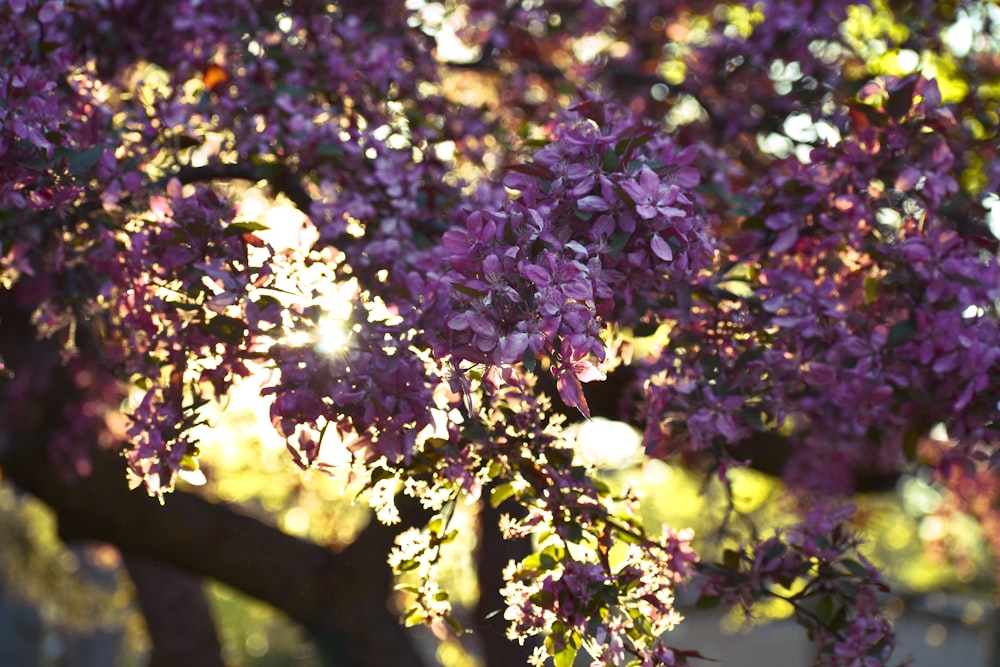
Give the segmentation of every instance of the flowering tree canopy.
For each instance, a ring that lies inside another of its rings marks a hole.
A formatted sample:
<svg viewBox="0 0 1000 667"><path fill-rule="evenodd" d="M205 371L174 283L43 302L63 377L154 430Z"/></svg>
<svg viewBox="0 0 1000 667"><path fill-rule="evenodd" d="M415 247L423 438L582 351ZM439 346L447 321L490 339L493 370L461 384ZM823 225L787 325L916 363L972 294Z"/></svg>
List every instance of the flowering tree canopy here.
<svg viewBox="0 0 1000 667"><path fill-rule="evenodd" d="M1 0L0 10L0 312L5 470L19 481L18 448L42 449L58 475L83 484L104 451L121 454L123 476L170 508L176 480L200 477L197 427L239 382L257 381L293 463L305 470L351 469L384 522L399 520L394 495L410 496L435 514L425 526L408 529L385 554L396 571L416 573L405 621L462 633L435 575L456 501L482 498L502 511L501 530L510 538L533 536L536 549L504 570L503 617L515 642L542 633L530 660L568 667L582 650L608 665L681 665L702 657L671 641L677 586L696 592L700 605L744 606L780 596L817 645L816 665L890 665L894 633L877 597L886 584L857 548L848 499L869 479L921 465L945 482L992 476L1000 442L1000 270L989 211L1000 191L1000 10L988 3L623 0L389 3L234 0L192 2ZM600 411L637 426L648 457L681 461L726 484L733 470L748 465L780 475L800 520L700 559L684 526L646 530L632 492L611 487L579 456L565 423ZM615 400L597 399L602 382L615 386Z"/></svg>

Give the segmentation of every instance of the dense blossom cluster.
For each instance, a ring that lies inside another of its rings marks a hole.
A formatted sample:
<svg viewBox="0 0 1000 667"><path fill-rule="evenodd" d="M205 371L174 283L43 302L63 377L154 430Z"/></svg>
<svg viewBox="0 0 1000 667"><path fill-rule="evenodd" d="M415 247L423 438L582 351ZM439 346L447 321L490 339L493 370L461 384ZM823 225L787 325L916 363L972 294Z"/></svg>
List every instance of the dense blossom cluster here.
<svg viewBox="0 0 1000 667"><path fill-rule="evenodd" d="M955 129L950 112L940 109L936 84L922 79L873 82L862 131L835 146L814 149L807 164L791 159L787 169L755 184L750 197L759 202L743 222L726 270L708 277L700 288L716 297L704 307L695 307L688 323L675 325L673 336L712 360L711 365L684 365L678 374L676 358L666 353L656 360L649 390L647 446L652 452L671 447L710 448L716 438L734 445L755 429L789 427L797 444L785 476L791 481L837 493L851 489L851 472L862 466L894 470L917 429L941 422L967 448L992 438L989 424L995 419L1000 328L992 312L1000 291L1000 272L996 257L956 231L939 214L941 201L958 187L951 173L954 156L948 137ZM918 92L921 103L890 112L885 100ZM924 392L934 386L933 400Z"/></svg>
<svg viewBox="0 0 1000 667"><path fill-rule="evenodd" d="M509 605L505 616L510 622L510 639L519 639L543 632L550 633L545 645L536 655L552 655L558 663L567 663L584 646L601 665L625 665L636 659L666 665L682 664L675 651L659 641L636 641L636 637L658 637L671 629L683 619L674 607L674 587L689 576L697 557L689 545L691 531L674 532L669 530L650 552L632 544L620 565L611 568L606 559L578 560L564 553L565 548L555 543L544 548L532 562L511 563L505 575L509 582L503 593ZM608 607L608 599L616 599L615 606ZM602 618L601 624L594 624L594 618Z"/></svg>
<svg viewBox="0 0 1000 667"><path fill-rule="evenodd" d="M85 182L80 177L86 176L101 152L92 150L101 139L102 115L89 96L87 72L77 59L60 3L51 2L42 4L14 3L4 9L5 18L1 33L6 45L0 83L5 102L0 112L0 200L7 216L24 216L33 212L69 207L81 193ZM21 58L20 54L31 53L41 43L52 45L44 58Z"/></svg>
<svg viewBox="0 0 1000 667"><path fill-rule="evenodd" d="M455 291L457 314L448 321L449 339L439 349L461 360L508 366L539 357L549 358L564 402L589 414L579 383L604 378L597 365L606 359L601 327L620 318L632 322L644 315L643 304L662 297L670 285L688 281L712 261L712 248L703 219L696 213L691 191L698 183L698 172L691 166L697 151L693 148L680 151L665 137L652 137L653 127L629 117L607 118L604 104L595 100L577 106L572 116L555 127L555 139L536 153L531 163L514 168L504 183L521 194L499 211L476 211L469 216L465 229L447 231L443 238L453 272L444 277Z"/></svg>
<svg viewBox="0 0 1000 667"><path fill-rule="evenodd" d="M395 484L438 513L425 528L405 531L388 557L395 570L420 574L406 620L456 626L448 596L434 580L442 545L454 538L449 515L459 495L522 504L527 515L501 522L508 537L535 537L538 552L507 567L506 614L514 640L545 632L533 661L570 665L581 648L603 665L676 665L698 655L669 647L663 634L681 620L673 601L678 584L698 579L702 602L744 607L776 596L787 600L820 649L818 665L880 665L889 661L893 633L877 602L884 583L863 557L836 498L852 491L858 470L892 472L921 461L958 488L994 475L1000 393L1000 277L996 239L983 225L985 194L1000 190L995 94L977 83L999 68L984 41L961 57L946 51L939 12L898 21L884 3L765 1L746 6L699 2L408 3L390 8L354 1L320 4L238 0L175 3L0 1L0 275L3 328L23 320L62 348L37 363L37 378L7 378L4 425L57 389L87 396L64 407L51 449L81 475L93 445L120 448L137 483L160 498L199 456L189 429L243 376L260 374L273 425L300 467L323 470L334 464L325 452L343 444L355 473L366 476L379 517L393 522ZM778 470L802 501L801 522L731 548L718 563L699 561L689 531L665 527L658 538L641 526L632 494L614 491L576 457L553 400L590 416L583 385L630 363L638 372L635 398L649 456L709 463L722 480L731 465L764 465L745 444L760 435L783 448ZM976 93L961 96L923 73L896 71L870 45L912 49ZM499 101L491 109L467 102L454 70L489 75ZM301 216L289 225L256 210L247 193L263 191ZM937 456L921 453L914 444L937 424L952 440ZM449 29L475 53L473 61L443 65ZM650 334L647 352L633 360L621 340ZM44 369L65 368L73 388L46 385ZM554 375L558 397L545 395L542 373ZM129 426L113 419L124 403Z"/></svg>
<svg viewBox="0 0 1000 667"><path fill-rule="evenodd" d="M844 522L854 510L850 507L835 509L813 507L806 510L803 522L750 547L727 551L721 564L709 566L701 604L714 605L722 601L731 606L740 605L749 614L755 601L767 598L778 598L793 606L797 621L806 628L822 649L816 665L883 665L889 659L894 641L894 632L889 621L879 610L878 595L887 589L882 577L868 561L854 553L858 542Z"/></svg>
<svg viewBox="0 0 1000 667"><path fill-rule="evenodd" d="M395 326L371 322L363 331L354 332L344 350L326 350L322 344L293 345L277 344L268 353L279 362L280 382L266 388L265 395L275 395L271 408L272 419L279 433L288 438L296 460L305 468L313 467L318 461L323 433L329 425L335 425L341 438L365 460L387 459L392 463L409 460L414 451L418 434L431 424L432 397L423 360L408 351L410 336Z"/></svg>

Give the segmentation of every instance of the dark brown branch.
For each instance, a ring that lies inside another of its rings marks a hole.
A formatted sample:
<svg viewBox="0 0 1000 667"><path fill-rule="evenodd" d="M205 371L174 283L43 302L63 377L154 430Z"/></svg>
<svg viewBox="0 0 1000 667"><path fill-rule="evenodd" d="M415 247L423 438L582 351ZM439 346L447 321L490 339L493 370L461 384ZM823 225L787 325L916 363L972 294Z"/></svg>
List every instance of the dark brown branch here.
<svg viewBox="0 0 1000 667"><path fill-rule="evenodd" d="M244 180L252 182L265 181L276 191L285 195L300 210L308 216L313 200L302 185L297 175L284 165L273 163L254 165L235 163L212 162L203 166L184 166L172 175L184 183L206 182L216 180Z"/></svg>
<svg viewBox="0 0 1000 667"><path fill-rule="evenodd" d="M634 367L624 366L609 374L605 381L585 384L584 391L592 416L618 420L630 420L628 406L638 400L635 384L638 376ZM772 476L781 477L792 454L792 444L789 439L775 432L755 432L742 441L726 447L726 453L736 459L748 461L751 468ZM893 490L903 471L883 471L859 469L854 471L854 491L861 493L877 493ZM555 410L562 413L572 422L580 419L580 413L569 408L559 399L554 378L549 373L539 373L538 389L552 396ZM684 464L696 469L709 469L714 463L707 454L705 461L687 460ZM633 426L641 427L632 418Z"/></svg>
<svg viewBox="0 0 1000 667"><path fill-rule="evenodd" d="M532 549L530 539L505 540L498 527L498 521L502 512L491 507L488 502L483 502L480 512L480 540L475 555L480 596L475 611L475 625L472 630L475 639L479 641L487 667L505 667L509 665L525 665L531 653L530 646L522 646L506 637L507 622L504 617L505 604L499 590L505 585L501 572L511 559L519 560L529 555ZM523 508L517 505L509 509L505 505L502 510L515 515L523 514Z"/></svg>
<svg viewBox="0 0 1000 667"><path fill-rule="evenodd" d="M6 476L50 506L58 517L61 537L66 540L93 539L113 544L125 553L150 557L202 577L210 577L274 606L308 628L328 655L340 665L393 666L421 665L407 634L385 604L392 581L387 566L380 561L391 543L391 531L380 527L363 532L358 541L341 554L293 537L230 508L185 492L174 492L163 506L141 493L127 490L120 460L112 455L96 456L90 476L71 483L53 466L41 444L21 442L5 451L1 461Z"/></svg>
<svg viewBox="0 0 1000 667"><path fill-rule="evenodd" d="M200 580L186 573L152 559L125 554L125 566L133 582L153 647L148 667L172 667L179 664L188 667L223 667L220 644Z"/></svg>
<svg viewBox="0 0 1000 667"><path fill-rule="evenodd" d="M182 491L172 494L164 507L141 492L127 489L123 462L114 452L97 452L90 461L89 475L73 479L51 459L49 447L55 433L67 427L67 415L77 414L66 406L77 400L75 384L58 362L59 349L55 340L37 340L29 320L34 286L26 281L12 292L0 292L0 356L9 363L13 379L0 379L0 464L4 477L47 504L55 512L63 540L97 540L114 545L126 555L149 557L196 575L214 579L274 606L311 631L331 665L377 667L418 666L422 664L399 620L386 606L392 583L389 567L381 561L393 542L394 531L377 525L363 531L358 541L340 554L308 541L297 539L231 508Z"/></svg>

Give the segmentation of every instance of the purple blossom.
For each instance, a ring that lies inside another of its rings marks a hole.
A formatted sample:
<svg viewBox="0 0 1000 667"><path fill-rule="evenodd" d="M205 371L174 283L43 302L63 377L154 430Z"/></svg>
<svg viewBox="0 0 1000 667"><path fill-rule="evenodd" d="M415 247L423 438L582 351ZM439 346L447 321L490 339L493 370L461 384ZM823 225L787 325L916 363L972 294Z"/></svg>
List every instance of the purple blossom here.
<svg viewBox="0 0 1000 667"><path fill-rule="evenodd" d="M640 217L647 220L660 216L668 218L685 216L685 210L674 205L680 194L679 186L672 184L663 184L659 176L644 164L640 169L638 175L638 181L628 180L622 180L621 187L626 191L636 204L636 211Z"/></svg>

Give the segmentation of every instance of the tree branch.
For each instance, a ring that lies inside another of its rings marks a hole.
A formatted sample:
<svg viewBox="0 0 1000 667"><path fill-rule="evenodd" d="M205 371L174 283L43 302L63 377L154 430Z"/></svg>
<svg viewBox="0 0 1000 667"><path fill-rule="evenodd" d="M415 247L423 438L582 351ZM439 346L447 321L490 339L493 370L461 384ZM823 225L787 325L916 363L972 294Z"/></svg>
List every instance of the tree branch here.
<svg viewBox="0 0 1000 667"><path fill-rule="evenodd" d="M314 636L332 664L397 667L422 664L406 632L385 604L392 580L387 565L373 561L373 554L388 552L392 531L379 526L364 531L357 542L340 554L296 538L230 508L179 490L170 496L164 506L138 492L128 491L119 458L106 453L95 456L90 476L70 482L53 465L41 443L21 443L7 447L0 461L8 478L46 503L56 512L62 539L93 539L113 544L127 554L150 557L200 576L212 578L270 604L304 625Z"/></svg>
<svg viewBox="0 0 1000 667"><path fill-rule="evenodd" d="M76 476L54 462L50 448L55 433L71 432L66 421L78 413L66 407L79 400L70 372L59 364L59 343L51 339L38 340L30 319L37 286L26 281L14 291L0 292L0 357L10 364L8 378L0 380L0 466L5 477L50 506L56 515L63 540L91 539L111 543L128 556L146 556L201 577L210 577L274 606L312 632L330 665L375 667L420 666L421 661L410 642L410 637L386 604L393 580L387 565L372 556L389 552L396 531L377 525L363 531L358 541L339 554L312 542L300 540L231 508L179 490L170 496L164 507L143 493L128 490L121 458L111 451L97 451L89 461L88 475Z"/></svg>
<svg viewBox="0 0 1000 667"><path fill-rule="evenodd" d="M183 184L219 180L244 180L252 182L267 181L274 190L283 194L302 212L309 216L313 201L299 180L297 175L284 165L276 163L270 163L258 165L250 165L242 163L231 163L213 162L202 166L183 166L170 177L177 177Z"/></svg>
<svg viewBox="0 0 1000 667"><path fill-rule="evenodd" d="M532 549L529 539L509 540L504 539L498 527L498 522L501 512L491 506L488 501L482 501L480 512L480 539L475 555L480 595L475 611L476 625L472 628L474 635L479 641L488 667L497 667L526 664L531 653L530 646L523 646L506 638L507 622L504 617L505 603L499 591L505 584L501 572L511 559L521 559L529 555ZM508 512L517 515L523 515L523 508L518 506Z"/></svg>
<svg viewBox="0 0 1000 667"><path fill-rule="evenodd" d="M177 665L188 667L223 667L220 644L200 580L183 572L152 559L126 554L124 558L125 565L133 582L152 643L152 653L148 667L171 667Z"/></svg>

